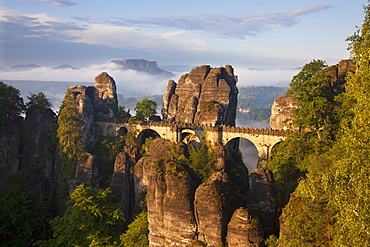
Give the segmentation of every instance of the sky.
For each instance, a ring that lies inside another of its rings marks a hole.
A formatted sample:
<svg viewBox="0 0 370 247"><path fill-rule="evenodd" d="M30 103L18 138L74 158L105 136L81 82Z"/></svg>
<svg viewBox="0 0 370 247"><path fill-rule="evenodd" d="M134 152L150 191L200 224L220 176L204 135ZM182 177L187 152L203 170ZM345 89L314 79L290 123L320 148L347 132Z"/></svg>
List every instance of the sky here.
<svg viewBox="0 0 370 247"><path fill-rule="evenodd" d="M175 73L175 81L190 69L203 64L219 67L228 64L232 65L239 78L239 86L255 86L264 85L287 86L300 67L314 59L321 59L332 65L349 58L346 39L355 32L357 26L361 26L364 18L363 5L367 4L367 0L262 0L258 1L244 0L213 1L175 0L108 0L104 1L84 0L1 0L0 8L0 80L28 80L78 82L93 82L95 76L106 70L117 82L119 91L125 96L139 96L147 94L163 94L168 79L158 78L134 71L122 71L111 65L109 61L116 58L129 59L142 59L158 62L159 67ZM14 71L11 66L37 63L42 67L22 72ZM53 70L53 68L63 64L68 64L79 69Z"/></svg>

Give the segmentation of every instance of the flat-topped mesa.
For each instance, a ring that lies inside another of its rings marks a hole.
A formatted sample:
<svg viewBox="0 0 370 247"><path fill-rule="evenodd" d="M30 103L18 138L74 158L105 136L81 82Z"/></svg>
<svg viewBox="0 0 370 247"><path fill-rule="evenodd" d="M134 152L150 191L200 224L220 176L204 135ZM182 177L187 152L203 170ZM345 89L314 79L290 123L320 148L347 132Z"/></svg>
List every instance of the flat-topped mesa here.
<svg viewBox="0 0 370 247"><path fill-rule="evenodd" d="M236 86L237 80L233 70L232 66L228 65L218 68L212 68L206 64L195 68L180 78L177 84L172 80L170 80L163 98L162 114L164 120L184 122L197 124L222 125L220 124L235 126L235 121L237 102L237 97L238 91Z"/></svg>

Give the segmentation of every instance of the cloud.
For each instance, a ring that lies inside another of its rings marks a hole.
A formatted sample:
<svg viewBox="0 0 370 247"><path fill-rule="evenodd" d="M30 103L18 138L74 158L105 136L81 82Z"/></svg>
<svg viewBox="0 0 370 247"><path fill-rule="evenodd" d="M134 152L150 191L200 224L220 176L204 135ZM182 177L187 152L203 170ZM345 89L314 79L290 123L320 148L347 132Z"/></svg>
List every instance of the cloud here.
<svg viewBox="0 0 370 247"><path fill-rule="evenodd" d="M77 4L71 1L65 0L39 0L39 2L43 3L47 3L51 4L55 6L61 7L72 6L77 5Z"/></svg>
<svg viewBox="0 0 370 247"><path fill-rule="evenodd" d="M108 63L104 64L95 64L88 67L77 69L54 69L47 67L41 67L21 72L15 71L2 71L0 80L13 86L20 89L23 97L29 96L30 91L32 93L44 92L52 101L54 107L58 107L68 87L76 85L84 85L88 86L94 84L94 78L102 72L106 72L113 77L116 83L118 93L123 95L125 97L140 97L150 95L163 94L167 85L169 78L165 79L160 76L149 75L149 74L132 70L121 70L119 66L113 63ZM173 79L177 79L176 75Z"/></svg>
<svg viewBox="0 0 370 247"><path fill-rule="evenodd" d="M243 67L234 67L235 74L238 75L238 82L237 87L258 86L280 86L287 87L291 81L292 77L300 71L293 69L251 69Z"/></svg>
<svg viewBox="0 0 370 247"><path fill-rule="evenodd" d="M294 25L298 22L296 17L314 13L331 8L333 6L316 4L310 7L291 10L290 11L273 13L271 12L246 15L239 16L222 14L216 15L202 15L190 16L168 17L158 17L137 19L121 18L116 18L110 22L116 25L122 25L126 26L131 25L141 25L158 26L170 28L175 28L185 30L195 30L204 31L225 38L243 39L247 36L255 36L274 27L282 28L286 28Z"/></svg>
<svg viewBox="0 0 370 247"><path fill-rule="evenodd" d="M84 30L85 28L79 26L74 23L68 22L63 22L49 16L45 14L20 14L8 9L2 8L0 10L0 19L2 35L2 39L8 41L13 41L26 38L39 38L57 40L64 40L79 39L68 34L67 35L67 31L78 30Z"/></svg>

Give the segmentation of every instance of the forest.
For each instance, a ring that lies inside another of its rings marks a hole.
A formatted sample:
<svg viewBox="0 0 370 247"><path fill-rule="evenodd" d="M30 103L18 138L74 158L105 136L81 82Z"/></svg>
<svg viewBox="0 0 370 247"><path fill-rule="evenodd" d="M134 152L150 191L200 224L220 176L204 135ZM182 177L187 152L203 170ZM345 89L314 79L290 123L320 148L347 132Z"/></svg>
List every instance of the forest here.
<svg viewBox="0 0 370 247"><path fill-rule="evenodd" d="M370 61L370 5L364 7L365 18L362 25L348 39L351 58L356 63L356 72L347 74L345 84L337 87L330 85L330 76L324 73L327 63L318 59L305 64L300 72L293 77L287 93L295 96L300 106L294 113L293 126L287 139L274 147L272 158L262 165L273 172L278 194L278 219L280 231L266 239L265 246L370 246L370 146ZM100 186L90 187L81 184L71 190L70 184L76 172L76 163L86 158L81 140L80 117L72 97L66 96L58 113L58 121L50 121L45 132L46 138L41 153L36 156L17 157L11 145L22 135L20 146L25 151L33 144L29 129L33 129L31 115L51 110L51 103L43 93L31 94L24 105L18 89L0 82L0 138L1 142L0 169L0 244L4 246L148 246L148 224L145 198L136 206L133 217L125 221L121 205L114 201L109 185L115 157L126 146L132 145L132 135L123 140L111 135L102 139L94 147L101 165ZM205 180L212 173L216 160L209 150L203 145L197 149L189 148L189 157L178 157L178 162L184 162ZM58 165L51 173L55 174L56 185L51 187L47 180L41 175L46 168L45 159L52 159ZM240 99L241 107L255 107L247 104L251 98ZM260 91L253 91L254 97L262 99ZM143 149L143 155L152 140L148 140ZM19 166L13 167L15 159L19 159ZM274 90L266 86L263 90ZM267 105L270 101L262 101ZM280 94L279 90L272 93Z"/></svg>

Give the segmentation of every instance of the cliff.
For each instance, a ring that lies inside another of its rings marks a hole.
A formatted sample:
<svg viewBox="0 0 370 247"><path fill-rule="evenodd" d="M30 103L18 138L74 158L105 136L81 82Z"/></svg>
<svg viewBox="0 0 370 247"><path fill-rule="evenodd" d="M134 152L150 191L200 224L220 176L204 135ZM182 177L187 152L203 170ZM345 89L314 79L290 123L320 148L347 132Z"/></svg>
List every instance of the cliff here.
<svg viewBox="0 0 370 247"><path fill-rule="evenodd" d="M299 106L298 102L294 97L294 95L289 95L285 94L287 95L280 96L275 99L271 109L270 125L272 129L286 129L291 127L294 111ZM345 80L348 73L354 73L356 69L355 64L352 60L341 60L338 64L325 68L324 71L325 74L330 76L330 81L329 81L327 90L330 90L335 95L342 93L344 89L343 86L345 84Z"/></svg>
<svg viewBox="0 0 370 247"><path fill-rule="evenodd" d="M212 68L206 64L193 69L189 73L182 76L177 83L172 80L170 80L163 98L162 114L164 120L176 121L200 124L208 124L215 125L222 124L235 126L235 119L237 103L237 97L238 91L236 86L237 80L232 67L228 65L218 68Z"/></svg>
<svg viewBox="0 0 370 247"><path fill-rule="evenodd" d="M147 73L151 75L159 75L164 77L167 78L174 76L174 74L170 72L160 69L156 61L149 61L142 59L114 59L109 62L117 65L120 69L124 70L129 69Z"/></svg>
<svg viewBox="0 0 370 247"><path fill-rule="evenodd" d="M95 144L98 137L102 134L101 131L97 130L94 125L94 121L101 119L113 119L117 113L118 107L118 103L115 80L105 72L104 72L95 77L95 85L87 87L81 85L69 87L68 92L72 94L74 98L81 117L81 126L83 139L83 143L85 146L87 151L90 151Z"/></svg>
<svg viewBox="0 0 370 247"><path fill-rule="evenodd" d="M270 203L276 200L276 195L270 193L275 189L272 174L263 169L262 175L252 179L250 185L248 172L243 163L235 157L235 150L227 150L222 146L216 146L212 149L216 159L216 169L203 184L196 173L183 160L188 156L186 144L182 143L175 144L157 137L150 145L144 156L135 163L133 157L124 151L117 156L111 187L119 202L123 203L126 217L131 220L134 209L146 193L147 199L150 246L196 246L200 244L204 246L217 246L222 243L231 246L238 246L241 242L246 241L243 246L263 246L264 232L276 231L275 216L275 204ZM262 225L256 216L250 216L249 208L261 218ZM249 211L235 210L240 207L246 207Z"/></svg>

